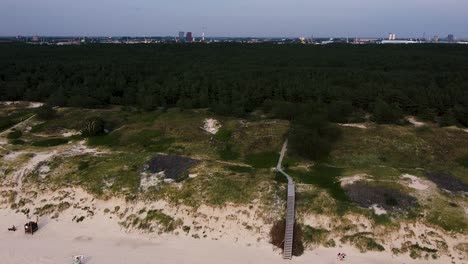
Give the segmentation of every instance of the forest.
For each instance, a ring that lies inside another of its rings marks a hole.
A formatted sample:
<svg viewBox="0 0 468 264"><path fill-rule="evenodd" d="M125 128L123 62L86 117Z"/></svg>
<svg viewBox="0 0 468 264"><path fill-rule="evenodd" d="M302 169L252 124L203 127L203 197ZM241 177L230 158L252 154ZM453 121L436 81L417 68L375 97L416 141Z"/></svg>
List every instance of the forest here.
<svg viewBox="0 0 468 264"><path fill-rule="evenodd" d="M292 45L218 43L202 44L116 45L47 46L16 43L1 43L0 48L0 100L22 100L47 102L50 106L69 106L91 108L98 108L114 105L134 106L147 111L172 107L189 108L208 108L217 114L243 117L256 110L260 109L278 118L299 119L312 113L324 115L329 122L358 122L367 114L371 114L376 123L399 123L403 115L414 115L424 120L437 122L442 126L468 126L468 47L460 45Z"/></svg>

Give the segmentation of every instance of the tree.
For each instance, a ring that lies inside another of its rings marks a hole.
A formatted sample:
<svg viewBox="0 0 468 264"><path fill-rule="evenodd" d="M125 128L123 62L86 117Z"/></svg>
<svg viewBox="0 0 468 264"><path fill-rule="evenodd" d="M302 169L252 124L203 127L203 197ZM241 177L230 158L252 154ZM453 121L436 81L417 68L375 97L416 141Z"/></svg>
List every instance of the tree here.
<svg viewBox="0 0 468 264"><path fill-rule="evenodd" d="M328 123L323 115L316 115L305 118L305 117L293 122L290 134L290 143L291 149L299 155L307 159L319 160L328 156L332 148L334 142L340 137L341 133L339 129L334 125Z"/></svg>
<svg viewBox="0 0 468 264"><path fill-rule="evenodd" d="M394 105L391 105L380 99L378 99L375 104L372 117L373 121L374 121L381 124L384 123L396 123L402 119L403 114L401 110L398 106Z"/></svg>
<svg viewBox="0 0 468 264"><path fill-rule="evenodd" d="M44 120L48 120L52 119L56 117L56 110L51 107L50 105L46 104L45 104L40 107L36 109L36 116L40 119Z"/></svg>
<svg viewBox="0 0 468 264"><path fill-rule="evenodd" d="M337 100L332 102L328 105L328 119L332 122L344 123L348 121L348 117L353 113L353 107L350 101Z"/></svg>

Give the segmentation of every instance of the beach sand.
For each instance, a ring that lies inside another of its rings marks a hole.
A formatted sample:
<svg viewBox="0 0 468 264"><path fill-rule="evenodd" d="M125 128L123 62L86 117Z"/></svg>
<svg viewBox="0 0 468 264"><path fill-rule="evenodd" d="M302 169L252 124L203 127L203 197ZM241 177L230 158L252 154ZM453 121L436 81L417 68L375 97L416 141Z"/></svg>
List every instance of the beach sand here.
<svg viewBox="0 0 468 264"><path fill-rule="evenodd" d="M97 215L91 219L80 223L76 223L62 216L60 220L55 219L43 218L39 220L39 231L33 235L25 234L22 227L27 218L21 213L15 213L8 209L1 209L0 214L0 264L24 264L28 263L45 264L71 263L74 255L83 254L86 258L86 264L153 263L201 263L205 264L224 263L266 263L270 264L281 263L358 263L362 264L379 263L428 263L423 260L416 261L404 256L395 257L387 253L380 253L374 252L363 254L351 247L333 248L320 248L313 250L308 250L303 256L287 260L282 259L279 250L275 250L267 242L249 246L244 244L221 240L195 239L183 236L147 234L134 234L123 231L115 221L103 215ZM336 256L340 252L344 252L347 256L345 261L339 261ZM10 232L6 229L14 224L19 229L15 232ZM448 259L443 258L430 263L447 263Z"/></svg>

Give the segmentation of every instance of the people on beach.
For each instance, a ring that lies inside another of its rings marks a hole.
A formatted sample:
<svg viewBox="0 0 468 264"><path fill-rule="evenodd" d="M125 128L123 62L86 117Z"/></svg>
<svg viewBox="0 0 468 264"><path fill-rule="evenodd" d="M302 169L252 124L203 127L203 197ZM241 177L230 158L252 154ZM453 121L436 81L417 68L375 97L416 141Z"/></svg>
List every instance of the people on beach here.
<svg viewBox="0 0 468 264"><path fill-rule="evenodd" d="M338 256L338 260L343 261L345 260L346 256L346 254L344 253L338 253L337 258Z"/></svg>

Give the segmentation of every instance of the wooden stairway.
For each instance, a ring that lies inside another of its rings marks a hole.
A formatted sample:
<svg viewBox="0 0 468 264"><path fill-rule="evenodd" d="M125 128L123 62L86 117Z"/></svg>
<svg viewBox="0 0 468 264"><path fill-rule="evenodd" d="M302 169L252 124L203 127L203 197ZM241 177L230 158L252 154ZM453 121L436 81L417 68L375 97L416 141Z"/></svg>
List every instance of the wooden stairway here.
<svg viewBox="0 0 468 264"><path fill-rule="evenodd" d="M292 257L293 238L295 218L295 184L291 182L288 185L287 209L286 214L285 239L284 242L283 258L286 259L291 259Z"/></svg>

